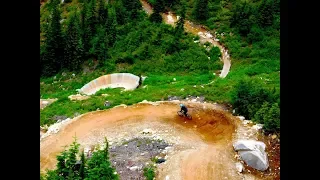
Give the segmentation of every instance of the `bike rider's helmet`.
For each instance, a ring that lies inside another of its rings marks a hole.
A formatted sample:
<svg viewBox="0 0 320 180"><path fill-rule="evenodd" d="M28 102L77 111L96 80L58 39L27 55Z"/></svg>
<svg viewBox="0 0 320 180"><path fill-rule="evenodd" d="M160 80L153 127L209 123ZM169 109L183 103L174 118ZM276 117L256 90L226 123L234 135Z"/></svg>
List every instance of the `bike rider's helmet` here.
<svg viewBox="0 0 320 180"><path fill-rule="evenodd" d="M180 107L183 107L183 104L180 104Z"/></svg>

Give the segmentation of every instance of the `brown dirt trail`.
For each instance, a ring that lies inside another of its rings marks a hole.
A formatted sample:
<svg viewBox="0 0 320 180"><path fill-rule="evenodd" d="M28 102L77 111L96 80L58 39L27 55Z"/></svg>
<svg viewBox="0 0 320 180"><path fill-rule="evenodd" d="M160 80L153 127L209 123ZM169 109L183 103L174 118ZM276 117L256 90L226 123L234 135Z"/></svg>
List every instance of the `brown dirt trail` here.
<svg viewBox="0 0 320 180"><path fill-rule="evenodd" d="M173 145L175 152L170 155L165 163L159 165L157 176L160 180L170 175L170 180L175 179L223 179L226 177L229 179L239 179L240 175L237 174L234 165L232 145L232 135L235 130L234 120L233 116L221 110L216 106L211 104L187 103L190 108L190 113L194 118L191 120L184 119L178 116L176 112L179 110L177 103L163 102L157 106L149 104L138 104L131 106L114 108L104 111L98 111L86 114L62 128L58 133L49 136L41 140L40 145L40 164L41 170L50 169L54 168L56 163L56 155L63 150L63 146L70 145L75 135L82 147L96 144L103 141L104 135L112 142L120 141L126 138L131 138L139 135L142 130L146 128L150 128L158 135Z"/></svg>

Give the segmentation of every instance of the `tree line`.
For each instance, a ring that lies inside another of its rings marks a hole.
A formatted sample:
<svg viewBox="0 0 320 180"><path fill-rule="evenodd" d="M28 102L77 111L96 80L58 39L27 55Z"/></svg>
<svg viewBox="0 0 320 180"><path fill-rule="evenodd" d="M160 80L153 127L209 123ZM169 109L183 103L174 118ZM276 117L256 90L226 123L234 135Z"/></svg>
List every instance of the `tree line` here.
<svg viewBox="0 0 320 180"><path fill-rule="evenodd" d="M44 31L44 39L45 39L40 47L40 76L51 76L63 69L74 71L79 70L83 61L89 58L104 60L108 58L108 49L113 46L117 38L117 24L122 25L129 21L138 18L138 12L141 8L140 0L127 0L111 1L107 3L103 0L82 0L76 10L71 12L67 20L67 25L66 30L63 30L61 23L62 22L61 13L61 5L60 0L52 0L48 3L47 7L50 12L47 28Z"/></svg>

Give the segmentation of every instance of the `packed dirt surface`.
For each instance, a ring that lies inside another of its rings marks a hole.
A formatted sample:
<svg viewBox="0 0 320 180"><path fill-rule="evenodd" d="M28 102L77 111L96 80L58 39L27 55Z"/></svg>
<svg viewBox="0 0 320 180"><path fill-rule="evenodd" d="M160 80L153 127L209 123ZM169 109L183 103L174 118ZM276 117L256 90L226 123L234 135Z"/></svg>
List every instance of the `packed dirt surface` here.
<svg viewBox="0 0 320 180"><path fill-rule="evenodd" d="M185 21L184 27L186 31L191 33L195 35L199 35L200 39L200 41L203 45L206 41L214 45L215 46L219 47L220 51L222 55L222 59L220 59L224 62L223 68L220 73L220 77L222 78L226 77L229 72L231 66L231 62L230 57L228 53L228 51L220 42L219 44L219 40L215 38L215 35L213 35L205 28L201 25L197 25L190 21L186 20ZM162 13L163 18L166 23L174 26L178 19L178 16L171 12L166 12L168 13ZM150 15L152 12L152 8L150 4L146 1L144 0L140 0L142 4L144 10Z"/></svg>
<svg viewBox="0 0 320 180"><path fill-rule="evenodd" d="M120 107L114 108L104 111L98 111L86 114L74 120L61 129L57 134L53 134L45 138L40 141L40 164L41 170L50 169L54 169L56 162L56 156L64 149L63 147L72 143L74 135L83 147L90 147L103 142L105 136L107 137L111 144L120 144L132 138L147 136L141 133L144 129L152 129L152 134L172 145L173 151L168 156L166 162L158 165L157 179L171 178L169 179L239 179L243 175L236 173L234 154L232 146L232 135L235 130L234 122L236 118L212 104L186 103L193 118L192 120L188 120L177 115L179 108L177 102L163 102L155 105L144 103L126 107Z"/></svg>

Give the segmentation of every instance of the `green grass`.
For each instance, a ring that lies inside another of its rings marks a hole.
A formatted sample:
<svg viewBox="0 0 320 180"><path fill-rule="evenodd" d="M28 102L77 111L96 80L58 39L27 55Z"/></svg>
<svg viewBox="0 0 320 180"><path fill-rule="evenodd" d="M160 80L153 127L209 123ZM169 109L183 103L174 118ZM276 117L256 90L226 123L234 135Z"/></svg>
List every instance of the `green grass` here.
<svg viewBox="0 0 320 180"><path fill-rule="evenodd" d="M77 113L84 113L97 110L98 108L101 110L108 109L121 104L131 105L144 100L153 101L157 101L163 99L167 99L169 95L174 96L180 96L184 98L189 95L198 96L202 95L209 101L223 103L230 103L233 87L240 79L247 78L251 78L264 81L267 88L277 87L279 91L279 72L265 73L260 73L251 77L247 73L251 72L251 68L243 68L244 65L238 62L233 65L231 71L226 78L222 79L213 75L212 73L203 74L169 75L162 75L150 74L145 80L140 88L130 91L122 91L122 88L110 89L110 88L99 91L86 100L80 101L72 101L67 98L67 96L76 93L75 89L82 88L80 87L91 80L87 77L97 78L95 77L101 73L95 72L84 76L76 75L76 77L67 82L62 82L51 84L48 82L52 82L53 78L43 79L43 81L48 83L40 85L42 98L58 98L58 100L42 110L40 110L40 124L51 124L55 122L49 119L55 115L64 115L72 118ZM111 104L111 106L105 108L104 103L107 99ZM62 84L64 87L68 87L68 91L56 87ZM257 69L263 72L263 68L257 65ZM212 81L214 79L214 83L209 85L203 85ZM66 77L60 76L55 79L66 79ZM109 94L109 96L103 96L100 94ZM173 80L175 77L176 81Z"/></svg>

